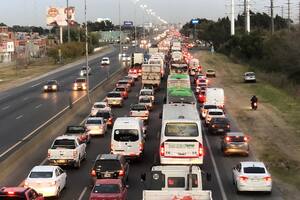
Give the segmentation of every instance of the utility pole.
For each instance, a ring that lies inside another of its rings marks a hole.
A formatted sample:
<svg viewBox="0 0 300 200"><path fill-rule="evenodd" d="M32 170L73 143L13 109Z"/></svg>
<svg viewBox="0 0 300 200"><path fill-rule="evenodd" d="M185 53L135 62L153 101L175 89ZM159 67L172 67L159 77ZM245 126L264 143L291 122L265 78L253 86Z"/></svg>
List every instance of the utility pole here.
<svg viewBox="0 0 300 200"><path fill-rule="evenodd" d="M290 31L291 25L291 11L290 4L291 6L290 0L288 0L288 4L287 2L288 6L288 31Z"/></svg>
<svg viewBox="0 0 300 200"><path fill-rule="evenodd" d="M281 17L284 18L284 6L282 4L281 9Z"/></svg>
<svg viewBox="0 0 300 200"><path fill-rule="evenodd" d="M297 17L299 17L298 21L299 29L300 31L300 1L299 3L299 16Z"/></svg>
<svg viewBox="0 0 300 200"><path fill-rule="evenodd" d="M135 53L137 49L137 25L136 12L136 8L137 4L139 1L140 0L136 0L134 6L135 6L134 9L134 32L135 46Z"/></svg>
<svg viewBox="0 0 300 200"><path fill-rule="evenodd" d="M246 31L249 35L250 31L250 8L249 1L251 0L246 0Z"/></svg>
<svg viewBox="0 0 300 200"><path fill-rule="evenodd" d="M231 35L235 35L235 7L234 0L231 0Z"/></svg>
<svg viewBox="0 0 300 200"><path fill-rule="evenodd" d="M88 36L87 19L87 5L86 1L88 0L84 0L85 5L84 7L85 23L85 49L86 65L87 71L86 75L87 83L87 92L88 102L91 103L90 95L89 88L90 90L89 78L88 67L89 69L88 54Z"/></svg>
<svg viewBox="0 0 300 200"><path fill-rule="evenodd" d="M273 2L274 4L273 0L271 0L271 33L274 34L274 14L273 13L274 6Z"/></svg>
<svg viewBox="0 0 300 200"><path fill-rule="evenodd" d="M121 4L120 0L119 1L119 6L118 4L119 8L118 7L119 15L119 51L121 55L122 53L122 49L121 34Z"/></svg>
<svg viewBox="0 0 300 200"><path fill-rule="evenodd" d="M70 42L70 26L69 13L68 15L69 11L69 0L67 0L67 30L68 34L67 32L68 36L68 42Z"/></svg>

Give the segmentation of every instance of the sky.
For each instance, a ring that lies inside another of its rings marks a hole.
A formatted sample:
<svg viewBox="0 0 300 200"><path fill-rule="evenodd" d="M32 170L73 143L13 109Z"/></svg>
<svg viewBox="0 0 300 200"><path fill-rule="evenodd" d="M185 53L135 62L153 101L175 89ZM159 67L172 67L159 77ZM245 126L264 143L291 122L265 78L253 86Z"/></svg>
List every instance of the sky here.
<svg viewBox="0 0 300 200"><path fill-rule="evenodd" d="M111 18L114 24L119 24L119 1L121 6L121 22L128 20L136 21L139 25L143 22L143 18L149 22L149 18L140 7L141 4L145 4L164 20L171 23L178 22L185 23L195 17L202 18L206 18L214 20L226 16L230 14L230 0L139 0L138 4L133 3L137 0L86 0L87 2L87 19L91 21L96 21L97 18ZM0 21L8 25L30 25L46 27L46 8L49 6L66 6L66 0L1 0L0 11ZM69 0L69 5L75 6L76 12L76 21L80 22L84 22L84 0ZM269 12L269 8L270 0L251 0L251 9L255 11L265 12ZM283 13L284 17L287 17L287 4L288 0L274 0L275 7L275 13L281 15L282 11L280 6L283 6ZM293 19L298 19L299 5L299 0L290 0L292 4L291 6L292 16ZM243 0L236 0L236 14L242 11L242 4ZM136 9L136 20L134 20L134 15ZM152 17L152 22L156 22Z"/></svg>

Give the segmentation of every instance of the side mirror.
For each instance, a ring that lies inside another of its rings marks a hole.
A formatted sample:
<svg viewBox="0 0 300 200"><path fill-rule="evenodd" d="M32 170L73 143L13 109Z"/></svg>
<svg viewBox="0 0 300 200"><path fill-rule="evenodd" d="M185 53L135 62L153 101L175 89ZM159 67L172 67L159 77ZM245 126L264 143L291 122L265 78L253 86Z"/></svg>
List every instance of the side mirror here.
<svg viewBox="0 0 300 200"><path fill-rule="evenodd" d="M145 182L146 180L146 173L142 173L140 176L141 180L141 182Z"/></svg>
<svg viewBox="0 0 300 200"><path fill-rule="evenodd" d="M207 181L211 181L212 176L211 175L210 173L207 173L206 176Z"/></svg>

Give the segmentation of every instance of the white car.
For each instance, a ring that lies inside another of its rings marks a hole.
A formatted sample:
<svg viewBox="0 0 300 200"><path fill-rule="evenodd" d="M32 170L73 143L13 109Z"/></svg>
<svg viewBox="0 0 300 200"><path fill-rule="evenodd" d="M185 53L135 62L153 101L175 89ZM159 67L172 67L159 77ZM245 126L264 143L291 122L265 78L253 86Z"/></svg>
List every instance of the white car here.
<svg viewBox="0 0 300 200"><path fill-rule="evenodd" d="M208 109L207 113L206 114L205 121L205 125L208 125L210 122L213 116L214 117L225 117L224 111L221 109Z"/></svg>
<svg viewBox="0 0 300 200"><path fill-rule="evenodd" d="M144 97L142 96L150 97L153 103L155 100L154 93L152 89L141 89L139 95L139 97Z"/></svg>
<svg viewBox="0 0 300 200"><path fill-rule="evenodd" d="M59 197L60 192L65 188L66 184L67 175L65 171L60 168L59 166L42 165L40 166L35 166L30 172L25 181L24 186L27 187L33 188L35 190L39 193L43 194L44 197L53 197L51 196Z"/></svg>
<svg viewBox="0 0 300 200"><path fill-rule="evenodd" d="M101 65L110 65L110 61L109 57L103 57L101 61Z"/></svg>
<svg viewBox="0 0 300 200"><path fill-rule="evenodd" d="M82 70L81 68L79 75L82 76L86 76L88 72L89 75L91 75L91 68L89 67L84 66L83 68L82 66Z"/></svg>
<svg viewBox="0 0 300 200"><path fill-rule="evenodd" d="M236 189L237 193L241 191L258 191L271 193L272 191L272 178L265 166L264 163L260 162L241 162L235 166L232 171L233 183L236 187Z"/></svg>
<svg viewBox="0 0 300 200"><path fill-rule="evenodd" d="M108 104L107 102L95 102L91 109L91 113L90 114L91 116L95 116L96 115L98 111L107 110L111 110L111 109Z"/></svg>
<svg viewBox="0 0 300 200"><path fill-rule="evenodd" d="M107 126L103 118L101 117L90 117L86 120L85 124L86 130L87 128L87 133L91 135L103 135L105 134L107 130Z"/></svg>
<svg viewBox="0 0 300 200"><path fill-rule="evenodd" d="M256 82L256 77L254 72L248 72L244 73L244 82Z"/></svg>
<svg viewBox="0 0 300 200"><path fill-rule="evenodd" d="M151 98L147 96L140 96L139 99L138 104L142 105L146 105L148 109L148 110L152 110L153 108L153 102Z"/></svg>

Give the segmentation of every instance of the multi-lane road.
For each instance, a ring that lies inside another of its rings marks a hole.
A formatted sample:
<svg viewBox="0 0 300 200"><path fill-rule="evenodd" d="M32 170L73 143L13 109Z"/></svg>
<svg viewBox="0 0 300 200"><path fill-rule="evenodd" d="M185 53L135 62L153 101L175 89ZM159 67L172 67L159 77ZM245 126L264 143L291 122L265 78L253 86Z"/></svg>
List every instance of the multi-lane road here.
<svg viewBox="0 0 300 200"><path fill-rule="evenodd" d="M33 82L12 90L5 94L4 98L0 100L0 125L1 129L0 140L0 153L4 152L13 145L61 110L68 106L68 101L70 94L74 101L82 96L85 92L75 92L71 91L71 84L78 75L81 64L72 68ZM279 191L274 184L274 189L271 195L267 195L258 193L254 194L250 194L246 193L237 195L233 186L231 171L232 167L240 161L247 160L255 160L252 154L248 157L223 157L220 148L220 138L217 136L210 136L203 127L203 131L205 138L205 155L203 169L204 171L212 174L212 181L206 182L204 177L203 187L207 190L212 190L214 199L219 200L245 200L268 199L277 200L281 199ZM161 122L158 117L162 110L163 101L166 90L166 81L163 79L162 89L156 93L156 100L154 109L150 114L148 126L148 135L145 146L145 152L143 160L130 163L129 183L129 200L141 199L142 195L143 185L140 181L140 174L148 171L153 164L158 164L159 136ZM89 173L94 160L99 153L110 153L110 140L111 130L109 130L105 136L93 138L91 143L87 149L87 158L82 164L80 169L65 168L68 176L67 187L62 193L61 199L68 200L87 199L91 190ZM52 141L50 140L40 145L39 151L34 152L26 164L16 167L17 175L12 178L0 182L10 185L21 185L28 172L29 166L33 166L41 163L46 164L46 152ZM134 87L127 100L122 108L113 108L113 112L116 117L129 115L129 108L131 104L137 102L137 95L141 86L140 80ZM99 67L100 58L91 61L92 73L91 80L91 88L106 78L106 72ZM57 79L63 86L62 91L57 93L45 94L41 93L42 82L48 79ZM118 52L114 51L106 55L100 56L110 56L111 64L110 72L112 73L121 67L121 65L118 60ZM107 83L107 87L102 91L98 100L103 99L107 91L113 90L116 79ZM86 117L87 112L75 118L72 124L80 124ZM231 124L233 131L237 131L237 127L230 115L230 110L227 110L227 115L232 122ZM56 134L59 135L65 130L59 127ZM210 83L215 86L213 79Z"/></svg>

